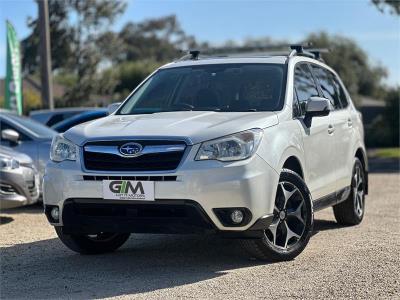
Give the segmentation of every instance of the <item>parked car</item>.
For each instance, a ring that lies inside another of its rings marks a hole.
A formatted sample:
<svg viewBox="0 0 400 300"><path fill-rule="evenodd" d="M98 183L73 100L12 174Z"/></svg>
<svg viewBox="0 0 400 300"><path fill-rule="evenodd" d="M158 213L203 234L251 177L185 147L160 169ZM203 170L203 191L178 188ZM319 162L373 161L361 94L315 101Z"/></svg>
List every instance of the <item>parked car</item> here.
<svg viewBox="0 0 400 300"><path fill-rule="evenodd" d="M50 127L56 131L61 133L64 132L72 127L82 123L86 122L100 118L107 116L107 109L95 109L97 110L83 112L66 119Z"/></svg>
<svg viewBox="0 0 400 300"><path fill-rule="evenodd" d="M39 174L33 163L32 159L27 155L17 152L10 148L0 146L0 209L11 208L36 203L39 197L39 182L40 184Z"/></svg>
<svg viewBox="0 0 400 300"><path fill-rule="evenodd" d="M47 165L44 179L45 213L65 246L79 253L102 253L115 250L127 240L130 233L162 233L213 232L241 239L244 247L253 257L273 261L290 260L300 254L306 246L312 234L314 212L332 206L338 224L358 225L364 217L364 202L368 189L368 167L361 118L337 73L314 54L294 45L290 54L280 56L208 57L204 59L194 51L190 57L163 66L143 82L111 116L76 126L55 138L51 148L51 160Z"/></svg>
<svg viewBox="0 0 400 300"><path fill-rule="evenodd" d="M87 107L75 107L73 108L59 108L51 110L48 109L31 111L29 115L31 118L45 125L50 127L56 124L77 114L84 112L93 110L95 108Z"/></svg>
<svg viewBox="0 0 400 300"><path fill-rule="evenodd" d="M50 128L27 117L17 115L13 113L2 110L0 113L0 128L1 132L0 139L0 145L3 146L10 147L13 151L17 151L25 154L32 158L35 166L39 172L40 176L40 182L44 173L45 165L49 157L50 146L52 139L57 133Z"/></svg>

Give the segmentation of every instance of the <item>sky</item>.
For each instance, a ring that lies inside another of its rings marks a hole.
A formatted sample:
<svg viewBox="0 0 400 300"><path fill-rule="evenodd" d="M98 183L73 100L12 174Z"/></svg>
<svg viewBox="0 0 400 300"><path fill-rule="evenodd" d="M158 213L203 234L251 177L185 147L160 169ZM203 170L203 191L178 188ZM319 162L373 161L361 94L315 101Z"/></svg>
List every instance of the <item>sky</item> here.
<svg viewBox="0 0 400 300"><path fill-rule="evenodd" d="M389 70L389 75L385 82L389 85L400 85L400 17L388 14L383 14L367 0L300 0L240 1L236 0L204 1L193 1L129 0L127 10L112 26L112 30L120 30L128 21L139 22L145 19L175 14L182 27L187 34L194 35L198 41L208 41L215 44L220 44L227 40L241 41L250 37L255 38L268 36L274 39L295 42L302 40L308 33L321 31L325 31L332 34L339 34L354 39L368 54L372 63L382 65ZM27 23L28 17L37 17L37 3L33 0L0 0L0 78L5 76L6 43L5 20L9 20L14 26L20 39L25 37L30 33Z"/></svg>

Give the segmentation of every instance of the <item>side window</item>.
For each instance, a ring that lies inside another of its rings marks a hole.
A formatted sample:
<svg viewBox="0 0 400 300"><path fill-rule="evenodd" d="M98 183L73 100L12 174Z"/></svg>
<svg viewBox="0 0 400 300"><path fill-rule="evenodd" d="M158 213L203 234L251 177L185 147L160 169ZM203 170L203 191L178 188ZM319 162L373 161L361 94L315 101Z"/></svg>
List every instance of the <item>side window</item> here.
<svg viewBox="0 0 400 300"><path fill-rule="evenodd" d="M297 93L297 97L300 108L301 114L302 116L305 112L306 104L310 97L315 96L319 96L319 94L311 72L307 64L298 64L295 68L294 80L295 96Z"/></svg>
<svg viewBox="0 0 400 300"><path fill-rule="evenodd" d="M340 82L336 76L334 79L334 80L336 88L338 92L338 93L342 108L346 108L348 106L349 102L347 98L347 96L344 90L342 84L341 86Z"/></svg>
<svg viewBox="0 0 400 300"><path fill-rule="evenodd" d="M340 109L341 107L339 92L336 85L334 78L334 75L329 71L325 69L318 66L313 65L312 67L315 75L316 76L322 90L324 97L330 100L332 105L335 109Z"/></svg>

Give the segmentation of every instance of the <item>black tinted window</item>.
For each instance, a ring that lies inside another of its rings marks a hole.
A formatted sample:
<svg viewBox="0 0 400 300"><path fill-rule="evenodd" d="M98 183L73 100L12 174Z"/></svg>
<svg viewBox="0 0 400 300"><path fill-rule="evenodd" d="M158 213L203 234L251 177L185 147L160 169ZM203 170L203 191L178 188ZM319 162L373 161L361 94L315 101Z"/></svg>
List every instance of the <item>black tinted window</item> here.
<svg viewBox="0 0 400 300"><path fill-rule="evenodd" d="M341 108L339 92L335 82L334 79L334 75L329 71L323 68L313 65L313 70L322 90L323 94L325 98L329 99L332 105L335 109L339 109Z"/></svg>
<svg viewBox="0 0 400 300"><path fill-rule="evenodd" d="M280 64L215 64L211 65L204 65L166 69L160 70L144 83L131 97L120 110L119 114L135 114L182 110L217 111L268 111L279 110L283 106L285 66Z"/></svg>
<svg viewBox="0 0 400 300"><path fill-rule="evenodd" d="M296 65L294 79L295 92L295 96L297 93L297 97L300 107L302 115L305 113L305 108L306 104L310 97L315 96L319 96L317 88L308 65L304 64Z"/></svg>
<svg viewBox="0 0 400 300"><path fill-rule="evenodd" d="M339 97L341 104L341 105L343 108L347 107L349 103L347 97L347 96L342 86L337 78L338 77L334 77L334 81L336 89L338 92Z"/></svg>

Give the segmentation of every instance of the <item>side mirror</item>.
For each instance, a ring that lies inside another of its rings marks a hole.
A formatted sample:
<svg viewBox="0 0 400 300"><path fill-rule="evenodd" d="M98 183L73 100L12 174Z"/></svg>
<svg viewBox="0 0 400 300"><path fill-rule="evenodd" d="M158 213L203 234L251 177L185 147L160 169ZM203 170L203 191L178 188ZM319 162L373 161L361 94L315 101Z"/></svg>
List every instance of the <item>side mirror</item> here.
<svg viewBox="0 0 400 300"><path fill-rule="evenodd" d="M18 143L20 137L18 132L12 129L6 129L1 131L1 138L5 140L9 141L13 143Z"/></svg>
<svg viewBox="0 0 400 300"><path fill-rule="evenodd" d="M329 115L329 114L331 110L331 104L329 100L325 98L319 97L310 97L310 98L307 102L305 110L305 117L304 121L307 126L311 126L311 119L314 117L320 117Z"/></svg>
<svg viewBox="0 0 400 300"><path fill-rule="evenodd" d="M109 115L115 112L121 104L121 102L116 102L118 103L113 103L109 105L108 105L107 109L108 111L108 115Z"/></svg>

